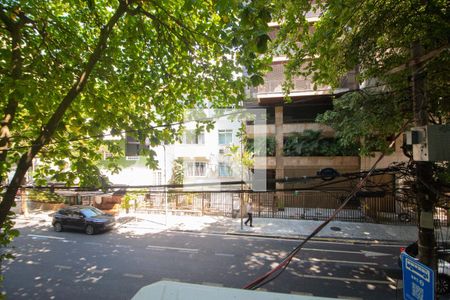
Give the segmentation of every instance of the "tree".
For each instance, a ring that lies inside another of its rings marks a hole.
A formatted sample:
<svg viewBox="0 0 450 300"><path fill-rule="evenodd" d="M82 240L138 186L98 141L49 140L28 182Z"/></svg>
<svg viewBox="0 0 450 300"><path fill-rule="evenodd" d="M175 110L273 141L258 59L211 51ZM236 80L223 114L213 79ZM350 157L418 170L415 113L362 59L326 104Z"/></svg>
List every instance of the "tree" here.
<svg viewBox="0 0 450 300"><path fill-rule="evenodd" d="M268 10L258 2L176 0L158 1L124 0L46 1L30 0L26 1L6 0L0 4L0 88L2 117L0 141L0 180L4 183L0 208L0 225L4 230L11 227L7 217L21 183L33 160L38 159L39 165L35 172L35 183L42 184L46 178L84 186L100 186L102 180L95 162L101 159L98 149L105 144L113 155L108 167L116 169L115 159L123 155L121 147L115 142L103 140L104 134L119 135L123 130L143 143L147 140L153 147L161 141L168 143L178 134L170 124L181 121L186 109L205 106L206 99L215 107L233 107L244 97L244 88L248 80L239 75L243 66L253 82L257 82L265 63L255 55L265 49ZM150 166L154 166L153 151L144 148ZM12 170L13 176L8 183L7 176Z"/></svg>
<svg viewBox="0 0 450 300"><path fill-rule="evenodd" d="M169 184L176 185L180 185L184 183L184 163L183 158L179 157L180 158L175 159L172 164L172 173L171 177L169 181Z"/></svg>
<svg viewBox="0 0 450 300"><path fill-rule="evenodd" d="M325 84L338 87L343 77L350 71L357 71L359 84L365 82L366 88L346 94L335 101L335 109L318 118L334 127L344 144L349 144L362 138L365 142L362 147L363 153L378 150L386 151L389 137L395 135L406 121L411 125L424 125L429 122L434 123L444 123L449 121L450 105L448 92L450 87L450 55L448 35L450 31L450 6L447 0L380 1L374 0L316 1L300 0L276 1L272 3L275 19L282 24L272 53L281 53L290 57L286 70L287 79L286 90L291 86L290 82L294 76L310 76L316 84ZM437 196L434 191L436 186L431 164L418 162L415 187L417 191L417 201L420 211L432 214ZM419 259L431 266L436 266L433 230L421 227L419 229ZM321 17L312 30L306 16L312 11L321 11Z"/></svg>

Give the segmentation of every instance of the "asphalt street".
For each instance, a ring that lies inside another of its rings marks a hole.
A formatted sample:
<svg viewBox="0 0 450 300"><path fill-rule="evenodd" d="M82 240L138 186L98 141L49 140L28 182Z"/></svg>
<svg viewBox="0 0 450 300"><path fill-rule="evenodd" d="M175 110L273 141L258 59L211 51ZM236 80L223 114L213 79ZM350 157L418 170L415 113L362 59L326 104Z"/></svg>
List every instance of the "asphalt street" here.
<svg viewBox="0 0 450 300"><path fill-rule="evenodd" d="M136 236L119 233L115 230L101 234L90 236L74 231L57 233L47 226L21 228L21 236L14 241L16 259L4 262L2 267L5 278L3 289L9 299L130 299L141 287L160 280L167 280L239 288L271 269L299 243L295 240L219 234L210 234L169 231ZM395 299L402 296L398 287L401 274L397 262L400 245L315 241L307 244L282 275L262 288L278 292L350 299Z"/></svg>

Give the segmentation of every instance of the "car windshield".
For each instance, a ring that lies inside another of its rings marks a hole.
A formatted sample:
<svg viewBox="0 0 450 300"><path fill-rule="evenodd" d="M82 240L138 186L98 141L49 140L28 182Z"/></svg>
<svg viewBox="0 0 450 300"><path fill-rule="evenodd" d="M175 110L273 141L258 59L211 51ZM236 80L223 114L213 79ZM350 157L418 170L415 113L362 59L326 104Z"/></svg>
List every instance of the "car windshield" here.
<svg viewBox="0 0 450 300"><path fill-rule="evenodd" d="M90 218L88 217L93 217L104 214L100 210L93 208L84 208L79 211L84 215L84 216Z"/></svg>

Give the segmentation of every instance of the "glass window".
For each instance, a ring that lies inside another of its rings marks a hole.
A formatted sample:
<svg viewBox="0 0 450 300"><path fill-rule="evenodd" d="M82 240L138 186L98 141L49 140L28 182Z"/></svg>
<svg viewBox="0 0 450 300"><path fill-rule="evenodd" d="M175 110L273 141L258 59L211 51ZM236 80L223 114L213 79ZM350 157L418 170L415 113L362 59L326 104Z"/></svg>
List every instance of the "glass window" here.
<svg viewBox="0 0 450 300"><path fill-rule="evenodd" d="M157 185L161 185L162 183L162 172L158 171L157 174Z"/></svg>
<svg viewBox="0 0 450 300"><path fill-rule="evenodd" d="M226 163L219 163L219 176L222 177L228 177L232 176L232 171L231 166Z"/></svg>
<svg viewBox="0 0 450 300"><path fill-rule="evenodd" d="M186 130L184 134L184 139L183 139L185 144L204 144L204 133L202 132L199 133L195 131L197 130Z"/></svg>
<svg viewBox="0 0 450 300"><path fill-rule="evenodd" d="M80 210L81 214L89 218L89 217L93 217L99 215L103 214L102 213L101 211L97 209L85 208Z"/></svg>
<svg viewBox="0 0 450 300"><path fill-rule="evenodd" d="M233 131L231 130L219 130L218 132L219 144L222 145L228 145L232 143L232 137Z"/></svg>
<svg viewBox="0 0 450 300"><path fill-rule="evenodd" d="M185 174L186 176L195 177L202 176L206 176L206 162L186 162L185 167Z"/></svg>

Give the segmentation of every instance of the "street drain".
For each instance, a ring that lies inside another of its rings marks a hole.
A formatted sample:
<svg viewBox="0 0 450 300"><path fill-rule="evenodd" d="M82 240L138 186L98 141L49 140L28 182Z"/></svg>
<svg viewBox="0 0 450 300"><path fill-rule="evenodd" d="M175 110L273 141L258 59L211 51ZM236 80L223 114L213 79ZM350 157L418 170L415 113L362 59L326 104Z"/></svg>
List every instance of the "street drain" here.
<svg viewBox="0 0 450 300"><path fill-rule="evenodd" d="M336 231L341 231L341 228L337 227L330 227L331 230Z"/></svg>

